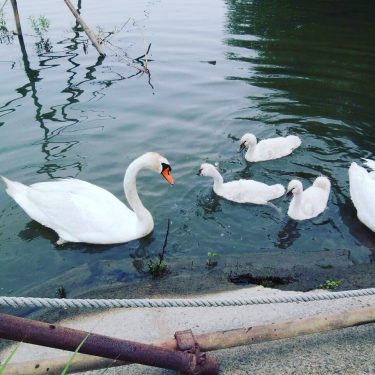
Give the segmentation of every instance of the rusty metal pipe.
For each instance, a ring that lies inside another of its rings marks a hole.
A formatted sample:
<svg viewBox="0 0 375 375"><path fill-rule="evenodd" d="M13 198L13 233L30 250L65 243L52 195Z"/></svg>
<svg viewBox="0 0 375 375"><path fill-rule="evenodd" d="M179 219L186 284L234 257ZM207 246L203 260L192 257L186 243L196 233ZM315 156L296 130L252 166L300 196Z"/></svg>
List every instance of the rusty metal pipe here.
<svg viewBox="0 0 375 375"><path fill-rule="evenodd" d="M197 356L195 354L183 352L111 337L64 327L9 315L5 314L0 314L0 337L6 339L25 342L64 350L73 351L85 340L80 350L80 353L88 354L112 359L115 360L128 361L145 365L169 369L179 371L189 375L201 374L214 375L218 374L219 367L217 363L203 355Z"/></svg>

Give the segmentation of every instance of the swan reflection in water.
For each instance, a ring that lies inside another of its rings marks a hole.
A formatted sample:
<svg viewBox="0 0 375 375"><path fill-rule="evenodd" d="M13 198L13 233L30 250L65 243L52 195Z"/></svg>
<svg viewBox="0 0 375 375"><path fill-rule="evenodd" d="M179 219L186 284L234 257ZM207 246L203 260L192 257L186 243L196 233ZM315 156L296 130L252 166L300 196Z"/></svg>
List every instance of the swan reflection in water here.
<svg viewBox="0 0 375 375"><path fill-rule="evenodd" d="M286 249L292 245L295 241L297 239L301 236L300 232L298 230L298 221L296 221L292 219L288 219L284 227L278 232L277 236L277 240L275 244L278 248L285 249Z"/></svg>

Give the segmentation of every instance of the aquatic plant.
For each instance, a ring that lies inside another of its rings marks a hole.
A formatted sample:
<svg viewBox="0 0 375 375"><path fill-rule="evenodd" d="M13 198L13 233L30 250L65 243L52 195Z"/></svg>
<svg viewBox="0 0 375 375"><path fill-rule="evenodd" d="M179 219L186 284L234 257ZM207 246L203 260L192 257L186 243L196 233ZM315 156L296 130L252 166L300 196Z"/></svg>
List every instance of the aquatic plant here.
<svg viewBox="0 0 375 375"><path fill-rule="evenodd" d="M342 280L327 279L324 283L320 285L320 288L329 290L333 290L340 286L342 284Z"/></svg>
<svg viewBox="0 0 375 375"><path fill-rule="evenodd" d="M66 291L64 287L65 286L58 286L60 287L56 288L56 293L55 293L57 297L62 299L67 297Z"/></svg>
<svg viewBox="0 0 375 375"><path fill-rule="evenodd" d="M3 10L0 10L0 43L4 43L9 44L13 41L13 35L9 30L6 24L6 21L5 16Z"/></svg>
<svg viewBox="0 0 375 375"><path fill-rule="evenodd" d="M167 263L164 259L168 236L169 235L170 219L168 219L167 225L167 229L162 251L158 256L159 257L155 260L150 260L148 266L150 275L154 278L161 277L165 275L169 270L168 264Z"/></svg>
<svg viewBox="0 0 375 375"><path fill-rule="evenodd" d="M219 254L216 252L208 252L207 255L208 259L207 257L206 264L206 268L210 269L216 267L218 263L218 258Z"/></svg>
<svg viewBox="0 0 375 375"><path fill-rule="evenodd" d="M48 31L50 26L50 22L47 17L41 15L38 17L30 16L28 19L30 20L33 31L41 38L43 38L43 35Z"/></svg>
<svg viewBox="0 0 375 375"><path fill-rule="evenodd" d="M149 271L150 275L154 278L157 278L162 276L166 274L168 271L169 270L168 265L166 261L161 259L156 259L158 260L150 260L149 265L148 263Z"/></svg>
<svg viewBox="0 0 375 375"><path fill-rule="evenodd" d="M49 39L45 37L45 35L48 31L50 26L50 22L47 17L41 15L38 17L30 16L29 19L31 23L32 28L34 32L38 38L38 41L35 43L36 47L37 53L40 54L44 52L51 52L52 50L52 45Z"/></svg>

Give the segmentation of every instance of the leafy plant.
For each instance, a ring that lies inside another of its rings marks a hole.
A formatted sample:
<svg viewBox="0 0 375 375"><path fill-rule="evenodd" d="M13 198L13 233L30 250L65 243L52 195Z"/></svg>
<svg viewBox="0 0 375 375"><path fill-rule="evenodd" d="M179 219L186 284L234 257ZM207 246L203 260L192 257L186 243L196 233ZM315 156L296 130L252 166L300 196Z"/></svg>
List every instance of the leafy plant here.
<svg viewBox="0 0 375 375"><path fill-rule="evenodd" d="M1 9L0 14L0 43L10 44L13 40L13 36L12 32L10 32L6 24L6 21L5 16L3 11Z"/></svg>
<svg viewBox="0 0 375 375"><path fill-rule="evenodd" d="M62 298L62 299L67 297L66 291L64 287L65 286L59 286L56 290L56 295L58 298Z"/></svg>
<svg viewBox="0 0 375 375"><path fill-rule="evenodd" d="M6 22L3 11L0 11L0 32L7 32L8 30L6 26Z"/></svg>
<svg viewBox="0 0 375 375"><path fill-rule="evenodd" d="M218 258L219 254L216 252L208 252L207 255L208 257L206 261L206 268L210 269L216 267L218 263Z"/></svg>
<svg viewBox="0 0 375 375"><path fill-rule="evenodd" d="M41 15L38 17L30 16L29 19L31 23L31 25L34 31L39 37L43 38L43 34L47 32L48 31L50 26L50 22L47 17Z"/></svg>
<svg viewBox="0 0 375 375"><path fill-rule="evenodd" d="M168 265L166 261L161 259L157 259L159 260L150 260L149 265L148 263L149 271L149 273L153 276L151 277L157 278L162 276L168 272Z"/></svg>
<svg viewBox="0 0 375 375"><path fill-rule="evenodd" d="M324 283L320 285L320 289L321 288L329 290L333 290L340 286L342 284L342 280L327 279Z"/></svg>
<svg viewBox="0 0 375 375"><path fill-rule="evenodd" d="M29 19L31 23L32 28L39 39L35 44L37 53L40 54L44 52L51 52L52 50L52 45L49 39L50 38L45 38L44 35L48 31L50 26L50 22L47 18L47 17L41 15L38 17L30 16Z"/></svg>

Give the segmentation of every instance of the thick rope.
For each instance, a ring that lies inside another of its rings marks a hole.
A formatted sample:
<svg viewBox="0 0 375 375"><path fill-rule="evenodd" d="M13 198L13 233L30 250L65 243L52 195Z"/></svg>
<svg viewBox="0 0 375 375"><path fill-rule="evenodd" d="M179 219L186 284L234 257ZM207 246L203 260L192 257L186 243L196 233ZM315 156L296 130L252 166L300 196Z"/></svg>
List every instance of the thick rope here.
<svg viewBox="0 0 375 375"><path fill-rule="evenodd" d="M358 297L375 295L375 288L352 290L336 292L315 292L301 293L284 296L254 297L235 299L202 299L198 298L186 299L71 299L49 298L19 297L0 297L0 306L16 308L28 307L51 308L62 308L66 309L71 308L88 308L92 309L99 308L153 308L176 307L205 307L236 306L281 303L294 303L340 299L354 297Z"/></svg>

